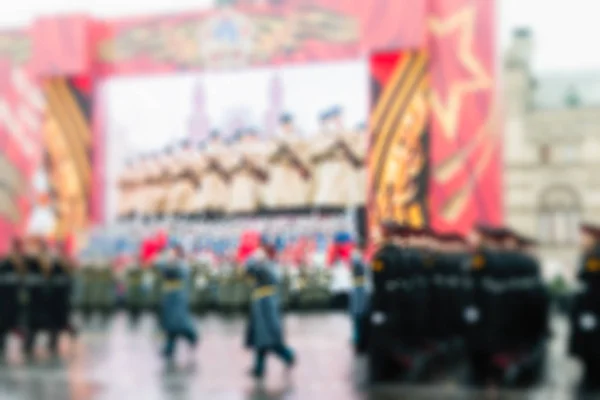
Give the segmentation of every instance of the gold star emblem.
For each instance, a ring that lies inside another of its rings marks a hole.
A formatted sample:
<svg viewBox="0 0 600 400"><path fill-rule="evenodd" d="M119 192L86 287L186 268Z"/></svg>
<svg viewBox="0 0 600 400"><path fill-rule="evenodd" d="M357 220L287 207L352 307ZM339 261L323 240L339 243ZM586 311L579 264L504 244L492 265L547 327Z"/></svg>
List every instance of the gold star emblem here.
<svg viewBox="0 0 600 400"><path fill-rule="evenodd" d="M429 29L433 36L443 37L455 32L459 34L457 57L462 66L469 72L470 77L451 81L445 104L437 90L432 90L431 101L432 111L436 116L441 125L446 138L455 138L456 130L463 100L466 94L484 90L491 87L492 82L485 68L477 58L473 51L473 38L476 13L474 7L466 7L443 19L432 17L429 21Z"/></svg>

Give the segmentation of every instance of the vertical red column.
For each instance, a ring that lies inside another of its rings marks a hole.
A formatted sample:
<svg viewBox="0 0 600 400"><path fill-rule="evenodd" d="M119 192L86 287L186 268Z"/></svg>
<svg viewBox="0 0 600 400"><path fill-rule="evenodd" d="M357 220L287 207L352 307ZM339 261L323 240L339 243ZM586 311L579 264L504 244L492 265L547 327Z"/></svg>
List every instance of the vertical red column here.
<svg viewBox="0 0 600 400"><path fill-rule="evenodd" d="M40 162L40 150L39 141L41 116L43 112L44 104L35 79L31 61L32 54L30 33L26 30L0 32L0 203L0 252L5 250L12 236L23 234L30 221L32 193L31 186L35 186L35 171Z"/></svg>
<svg viewBox="0 0 600 400"><path fill-rule="evenodd" d="M498 124L497 100L495 90L495 0L429 0L428 23L431 87L431 136L430 155L431 159L430 192L431 223L435 229L466 231L476 222L500 223L502 219L501 160L501 133Z"/></svg>

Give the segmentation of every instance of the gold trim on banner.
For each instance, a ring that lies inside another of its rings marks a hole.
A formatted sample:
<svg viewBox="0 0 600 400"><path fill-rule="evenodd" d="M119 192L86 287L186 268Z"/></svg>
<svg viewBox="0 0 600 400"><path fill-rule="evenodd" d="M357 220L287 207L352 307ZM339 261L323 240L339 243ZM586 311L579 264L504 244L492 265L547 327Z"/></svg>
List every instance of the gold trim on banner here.
<svg viewBox="0 0 600 400"><path fill-rule="evenodd" d="M87 192L89 191L91 179L91 169L86 147L84 145L80 135L87 130L82 131L76 122L71 117L73 114L69 112L64 105L63 98L59 92L58 85L53 81L49 81L44 88L47 96L50 115L55 118L58 124L60 133L64 136L77 167L79 177L82 184L82 188Z"/></svg>
<svg viewBox="0 0 600 400"><path fill-rule="evenodd" d="M80 140L81 144L87 148L91 145L91 134L88 122L82 110L74 97L74 95L64 80L61 80L56 82L59 94L64 99L67 109L75 122L79 134L76 137Z"/></svg>
<svg viewBox="0 0 600 400"><path fill-rule="evenodd" d="M426 204L420 204L416 197L420 190L418 178L427 164L427 149L422 148L422 136L427 134L427 116L429 108L428 96L429 82L427 69L428 57L424 52L412 52L402 56L390 80L386 83L382 94L376 105L371 119L372 133L372 147L369 166L371 198L371 225L376 236L377 227L372 225L378 223L383 219L392 219L399 222L407 222L415 226L421 226L426 223Z"/></svg>

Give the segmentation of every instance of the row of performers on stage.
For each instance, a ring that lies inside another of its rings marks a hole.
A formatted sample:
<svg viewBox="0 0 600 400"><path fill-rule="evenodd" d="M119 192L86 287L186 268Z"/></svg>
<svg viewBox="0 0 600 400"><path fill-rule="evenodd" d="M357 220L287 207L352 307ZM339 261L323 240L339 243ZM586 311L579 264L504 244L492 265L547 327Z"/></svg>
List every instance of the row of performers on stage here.
<svg viewBox="0 0 600 400"><path fill-rule="evenodd" d="M302 210L315 208L334 209L364 205L366 189L365 159L367 146L365 135L353 133L341 133L312 139L292 137L275 141L258 140L254 135L245 136L235 146L226 146L218 141L196 149L190 141L185 141L175 148L170 147L159 153L142 156L136 160L128 162L118 177L117 215L122 218L133 215L141 216L227 214L250 214L262 211Z"/></svg>
<svg viewBox="0 0 600 400"><path fill-rule="evenodd" d="M3 356L9 333L18 333L24 336L23 345L24 354L29 357L33 356L36 336L41 332L48 332L50 339L48 343L51 355L56 355L59 335L64 332L76 334L70 321L71 309L72 274L74 264L68 253L67 245L61 244L57 248L57 253L53 253L44 239L32 238L25 243L17 239L13 242L11 251L0 262L0 298L2 302L0 309L0 355Z"/></svg>

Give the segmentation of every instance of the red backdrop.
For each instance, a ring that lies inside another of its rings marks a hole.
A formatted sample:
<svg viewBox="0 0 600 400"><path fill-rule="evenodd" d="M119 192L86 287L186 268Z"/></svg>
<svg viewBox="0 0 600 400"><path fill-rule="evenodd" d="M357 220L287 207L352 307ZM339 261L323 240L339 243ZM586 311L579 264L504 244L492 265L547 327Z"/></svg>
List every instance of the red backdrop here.
<svg viewBox="0 0 600 400"><path fill-rule="evenodd" d="M25 72L35 88L37 78L60 75L70 79L76 78L80 89L94 88L98 78L121 74L142 74L274 64L344 60L390 51L425 50L428 55L431 86L429 211L431 224L436 228L465 230L475 221L501 222L502 216L500 141L494 85L495 77L494 0L375 0L367 2L339 0L290 0L279 6L263 6L214 10L207 12L101 21L84 16L68 16L40 19L28 30L0 33L0 97L11 114L24 115L18 123L31 139L31 143L41 145L39 124L31 123L40 112L35 96L24 90L12 72L17 68ZM0 122L0 137L4 141L3 154L22 173L24 182L29 182L34 168L39 164L39 151L27 151L27 143L15 141L15 123L4 118ZM103 200L103 164L102 112L94 102L94 132L92 161L94 168L92 212L95 220L102 220ZM0 237L6 238L23 227L29 208L27 191L7 194L14 201L19 213L3 211L0 217ZM24 103L33 112L19 114Z"/></svg>
<svg viewBox="0 0 600 400"><path fill-rule="evenodd" d="M475 222L501 223L502 219L502 187L501 134L495 89L495 2L486 0L430 0L428 46L430 57L430 72L432 89L431 110L431 135L430 158L432 166L430 181L430 209L431 223L435 228L465 231Z"/></svg>

